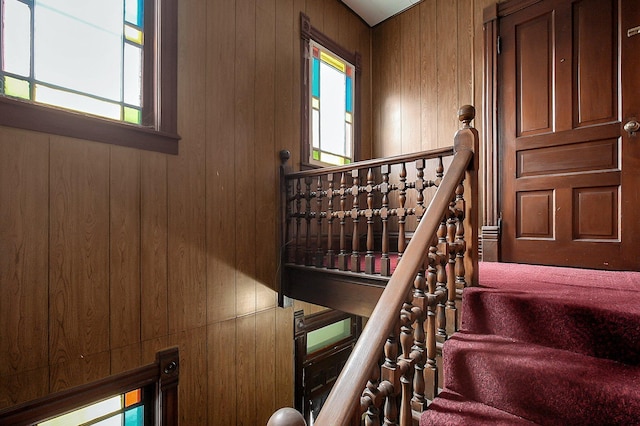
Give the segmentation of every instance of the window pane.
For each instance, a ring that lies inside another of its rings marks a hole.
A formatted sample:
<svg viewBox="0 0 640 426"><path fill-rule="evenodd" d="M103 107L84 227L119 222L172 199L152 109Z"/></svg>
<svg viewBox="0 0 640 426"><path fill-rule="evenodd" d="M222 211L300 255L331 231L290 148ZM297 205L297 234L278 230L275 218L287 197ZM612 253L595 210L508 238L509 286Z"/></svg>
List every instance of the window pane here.
<svg viewBox="0 0 640 426"><path fill-rule="evenodd" d="M144 419L144 406L139 406L134 408L130 409L125 412L125 421L124 426L142 426Z"/></svg>
<svg viewBox="0 0 640 426"><path fill-rule="evenodd" d="M4 81L4 92L6 95L25 99L30 99L30 85L28 81L23 80L5 76Z"/></svg>
<svg viewBox="0 0 640 426"><path fill-rule="evenodd" d="M125 0L125 20L130 23L139 27L143 28L143 0Z"/></svg>
<svg viewBox="0 0 640 426"><path fill-rule="evenodd" d="M95 99L85 96L71 93L55 89L40 85L36 85L36 89L35 100L47 104L66 108L82 112L86 112L92 114L108 118L116 119L120 120L120 105Z"/></svg>
<svg viewBox="0 0 640 426"><path fill-rule="evenodd" d="M141 102L142 69L142 48L128 44L125 44L124 51L125 60L124 81L124 102L131 105L141 107Z"/></svg>
<svg viewBox="0 0 640 426"><path fill-rule="evenodd" d="M123 7L121 0L104 0L99 2L82 0L67 0L63 2L51 0L36 0L35 5L35 78L46 83L83 92L118 101L121 97L122 43L123 23L122 25Z"/></svg>
<svg viewBox="0 0 640 426"><path fill-rule="evenodd" d="M123 120L129 123L138 124L142 123L141 122L141 112L140 110L128 107L124 107L123 110Z"/></svg>
<svg viewBox="0 0 640 426"><path fill-rule="evenodd" d="M3 70L26 77L30 77L30 24L31 20L29 7L25 4L14 0L6 0L4 4L2 28L3 29L2 38Z"/></svg>
<svg viewBox="0 0 640 426"><path fill-rule="evenodd" d="M321 146L322 150L343 156L346 155L345 148L345 128L344 124L345 110L345 75L333 67L322 62L321 65L320 105L321 135Z"/></svg>
<svg viewBox="0 0 640 426"><path fill-rule="evenodd" d="M122 424L123 414L121 413L114 416L101 421L94 424L96 426L122 426L123 422Z"/></svg>
<svg viewBox="0 0 640 426"><path fill-rule="evenodd" d="M309 354L341 340L351 335L351 318L348 318L313 331L312 331L307 334L307 353Z"/></svg>
<svg viewBox="0 0 640 426"><path fill-rule="evenodd" d="M315 149L320 147L320 124L319 111L316 109L312 109L312 145Z"/></svg>
<svg viewBox="0 0 640 426"><path fill-rule="evenodd" d="M108 399L78 410L69 413L41 423L39 423L39 426L64 426L81 424L121 409L122 399L120 395Z"/></svg>

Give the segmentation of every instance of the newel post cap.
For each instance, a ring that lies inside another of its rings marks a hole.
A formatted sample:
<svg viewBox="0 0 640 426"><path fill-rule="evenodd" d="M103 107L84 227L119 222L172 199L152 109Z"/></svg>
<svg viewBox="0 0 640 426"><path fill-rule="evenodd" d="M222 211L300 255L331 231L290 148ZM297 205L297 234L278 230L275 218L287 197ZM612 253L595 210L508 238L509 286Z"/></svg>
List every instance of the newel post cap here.
<svg viewBox="0 0 640 426"><path fill-rule="evenodd" d="M301 414L296 410L292 408L286 407L278 410L272 415L268 421L267 426L307 426L306 422Z"/></svg>

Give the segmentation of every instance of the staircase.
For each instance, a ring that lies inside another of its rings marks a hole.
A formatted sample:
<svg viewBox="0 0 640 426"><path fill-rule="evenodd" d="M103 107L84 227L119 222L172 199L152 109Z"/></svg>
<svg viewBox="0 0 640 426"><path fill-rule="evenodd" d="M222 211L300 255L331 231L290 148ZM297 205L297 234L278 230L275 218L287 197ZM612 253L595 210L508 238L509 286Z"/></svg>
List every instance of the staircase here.
<svg viewBox="0 0 640 426"><path fill-rule="evenodd" d="M480 267L480 287L466 289L463 297L462 330L447 341L443 348L444 389L423 414L419 425L640 425L640 272L615 272L494 263L482 263Z"/></svg>

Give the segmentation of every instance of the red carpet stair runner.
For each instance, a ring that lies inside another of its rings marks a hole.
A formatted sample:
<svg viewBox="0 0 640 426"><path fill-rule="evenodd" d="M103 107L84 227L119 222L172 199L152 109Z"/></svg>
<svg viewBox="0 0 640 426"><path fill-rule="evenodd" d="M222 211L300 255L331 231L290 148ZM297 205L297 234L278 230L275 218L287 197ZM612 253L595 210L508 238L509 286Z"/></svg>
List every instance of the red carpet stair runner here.
<svg viewBox="0 0 640 426"><path fill-rule="evenodd" d="M640 425L640 272L610 272L578 269L494 263L480 263L480 287L466 289L463 298L462 330L445 343L443 351L444 389L421 417L420 425L631 425Z"/></svg>

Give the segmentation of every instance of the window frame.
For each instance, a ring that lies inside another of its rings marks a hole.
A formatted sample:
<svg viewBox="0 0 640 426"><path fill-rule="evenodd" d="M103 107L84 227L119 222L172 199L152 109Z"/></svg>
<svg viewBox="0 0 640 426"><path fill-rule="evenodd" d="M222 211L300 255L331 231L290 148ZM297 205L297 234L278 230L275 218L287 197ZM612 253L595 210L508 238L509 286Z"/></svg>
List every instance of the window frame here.
<svg viewBox="0 0 640 426"><path fill-rule="evenodd" d="M312 26L310 19L307 15L301 12L300 17L301 45L301 148L300 169L311 169L324 167L316 163L311 162L311 151L310 128L311 119L310 102L310 82L309 68L311 59L310 44L311 40L329 50L354 66L354 74L355 84L353 98L354 105L353 124L353 145L352 158L353 162L360 161L361 141L361 95L361 56L359 52L351 52Z"/></svg>
<svg viewBox="0 0 640 426"><path fill-rule="evenodd" d="M178 154L177 110L177 2L170 0L146 0L144 10L145 32L145 44L143 68L150 71L143 71L143 99L142 124L133 124L122 121L108 119L30 101L22 100L0 95L0 126L12 127L152 151L173 154Z"/></svg>

